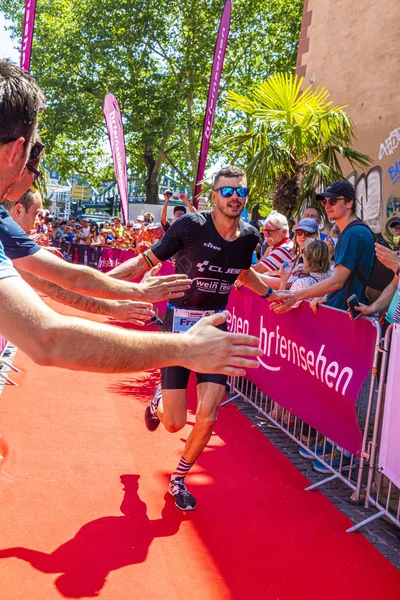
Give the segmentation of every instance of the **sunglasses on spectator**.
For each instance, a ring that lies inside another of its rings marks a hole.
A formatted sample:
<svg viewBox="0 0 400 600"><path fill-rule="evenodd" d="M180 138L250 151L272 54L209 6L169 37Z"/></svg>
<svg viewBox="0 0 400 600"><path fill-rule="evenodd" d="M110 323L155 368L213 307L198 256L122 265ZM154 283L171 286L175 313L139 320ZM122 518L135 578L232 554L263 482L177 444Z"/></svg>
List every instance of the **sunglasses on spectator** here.
<svg viewBox="0 0 400 600"><path fill-rule="evenodd" d="M335 198L324 198L320 199L320 203L324 206L328 203L331 206L335 206L338 200L345 200L345 198L343 197L339 197Z"/></svg>
<svg viewBox="0 0 400 600"><path fill-rule="evenodd" d="M271 236L274 232L279 231L281 231L281 229L277 228L279 229L270 229L264 228L263 230L267 236Z"/></svg>
<svg viewBox="0 0 400 600"><path fill-rule="evenodd" d="M29 164L27 162L26 167L30 172L34 174L34 178L33 181L35 181L40 177L41 173L41 171L36 169Z"/></svg>
<svg viewBox="0 0 400 600"><path fill-rule="evenodd" d="M232 197L235 191L236 191L237 196L242 199L247 197L249 192L249 188L247 187L237 187L227 186L223 186L215 189L216 192L220 191L222 197L224 198L228 198Z"/></svg>
<svg viewBox="0 0 400 600"><path fill-rule="evenodd" d="M127 228L131 228L134 226L130 225L126 225Z"/></svg>
<svg viewBox="0 0 400 600"><path fill-rule="evenodd" d="M33 144L29 157L29 160L33 160L38 158L42 151L44 150L45 146L41 143L37 141Z"/></svg>
<svg viewBox="0 0 400 600"><path fill-rule="evenodd" d="M315 235L315 233L306 231L301 229L297 229L295 233L296 233L297 236L303 236L307 238L311 237Z"/></svg>

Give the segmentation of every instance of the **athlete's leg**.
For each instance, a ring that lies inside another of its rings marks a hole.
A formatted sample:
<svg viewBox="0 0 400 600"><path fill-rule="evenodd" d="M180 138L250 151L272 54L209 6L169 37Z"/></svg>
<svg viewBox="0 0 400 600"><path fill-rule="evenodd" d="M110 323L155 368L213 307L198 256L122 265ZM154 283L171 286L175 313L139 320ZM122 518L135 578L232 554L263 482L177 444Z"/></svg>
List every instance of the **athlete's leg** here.
<svg viewBox="0 0 400 600"><path fill-rule="evenodd" d="M219 384L212 382L202 382L197 385L198 401L195 424L188 438L185 446L184 455L185 459L190 463L194 463L197 459L207 444L211 436L216 419L219 406L223 399L226 392L225 385Z"/></svg>
<svg viewBox="0 0 400 600"><path fill-rule="evenodd" d="M197 387L198 399L198 403L196 415L196 421L186 443L184 452L179 463L170 480L169 491L175 498L175 503L177 507L183 510L193 510L196 506L196 501L194 497L187 489L185 483L185 477L209 441L217 415L218 408L225 394L225 383L218 383L207 381L199 382Z"/></svg>
<svg viewBox="0 0 400 600"><path fill-rule="evenodd" d="M145 414L145 420L146 426L150 431L154 431L158 427L161 421L168 431L175 432L181 429L186 424L186 390L190 374L190 371L182 367L169 367L161 369L161 383L157 388L152 399L146 409Z"/></svg>
<svg viewBox="0 0 400 600"><path fill-rule="evenodd" d="M186 389L162 389L162 394L161 399L158 405L157 415L167 431L172 432L176 432L183 428L186 423L187 418Z"/></svg>

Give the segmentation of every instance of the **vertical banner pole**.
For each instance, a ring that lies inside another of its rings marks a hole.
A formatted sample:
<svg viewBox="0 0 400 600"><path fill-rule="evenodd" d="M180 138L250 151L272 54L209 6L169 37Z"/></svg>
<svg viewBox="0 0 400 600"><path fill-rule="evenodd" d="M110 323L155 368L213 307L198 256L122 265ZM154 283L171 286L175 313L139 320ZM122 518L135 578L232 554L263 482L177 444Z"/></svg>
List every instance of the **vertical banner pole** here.
<svg viewBox="0 0 400 600"><path fill-rule="evenodd" d="M229 35L231 16L231 0L226 0L221 18L218 35L216 43L212 70L206 107L200 153L196 181L194 203L195 208L198 208L199 198L201 193L209 147L216 106L228 39Z"/></svg>
<svg viewBox="0 0 400 600"><path fill-rule="evenodd" d="M128 219L128 184L127 175L126 156L124 134L122 119L119 105L117 100L113 94L109 93L105 96L103 111L104 116L107 127L113 160L117 184L120 197L121 211L123 224L125 225Z"/></svg>
<svg viewBox="0 0 400 600"><path fill-rule="evenodd" d="M30 70L31 53L34 29L35 14L36 6L36 0L26 0L25 5L24 19L23 23L22 38L21 50L20 67L28 71Z"/></svg>

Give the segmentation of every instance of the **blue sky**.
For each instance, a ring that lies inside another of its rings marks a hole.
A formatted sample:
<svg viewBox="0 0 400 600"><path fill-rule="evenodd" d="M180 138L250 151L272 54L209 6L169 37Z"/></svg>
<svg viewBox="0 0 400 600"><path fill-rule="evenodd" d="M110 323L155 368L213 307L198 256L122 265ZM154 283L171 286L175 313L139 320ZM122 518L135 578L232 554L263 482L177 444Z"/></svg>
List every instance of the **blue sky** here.
<svg viewBox="0 0 400 600"><path fill-rule="evenodd" d="M10 38L8 31L5 31L4 26L6 22L4 18L3 13L0 12L0 58L11 58L14 62L19 63L19 52L13 48L13 44Z"/></svg>

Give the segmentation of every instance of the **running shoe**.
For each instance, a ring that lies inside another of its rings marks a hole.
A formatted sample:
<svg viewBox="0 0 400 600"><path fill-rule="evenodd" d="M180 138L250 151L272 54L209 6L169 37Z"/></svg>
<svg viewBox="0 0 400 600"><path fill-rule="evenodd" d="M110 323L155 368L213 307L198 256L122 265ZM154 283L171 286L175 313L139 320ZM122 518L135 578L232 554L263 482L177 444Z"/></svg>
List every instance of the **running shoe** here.
<svg viewBox="0 0 400 600"><path fill-rule="evenodd" d="M145 422L146 426L149 431L155 431L160 424L160 420L157 414L158 405L161 400L162 395L161 390L161 385L159 384L156 389L152 399L149 404L146 408L145 413Z"/></svg>
<svg viewBox="0 0 400 600"><path fill-rule="evenodd" d="M170 480L168 491L171 495L175 497L175 505L180 509L184 511L190 511L196 509L196 501L192 494L187 490L183 477L175 477Z"/></svg>
<svg viewBox="0 0 400 600"><path fill-rule="evenodd" d="M318 444L310 446L308 450L304 448L300 448L299 453L303 458L312 459L316 458L310 453L313 452L318 456L323 456L323 454L331 454L332 450L332 444L326 441L325 449L324 453L324 440L322 437L318 443Z"/></svg>
<svg viewBox="0 0 400 600"><path fill-rule="evenodd" d="M313 460L312 464L313 470L324 474L328 474L332 473L332 469L339 470L341 461L341 454L338 450L334 450L332 459L332 453L324 456L324 461L326 464L322 463L318 460ZM341 469L344 472L348 472L356 467L356 460L351 461L351 458L343 455Z"/></svg>

